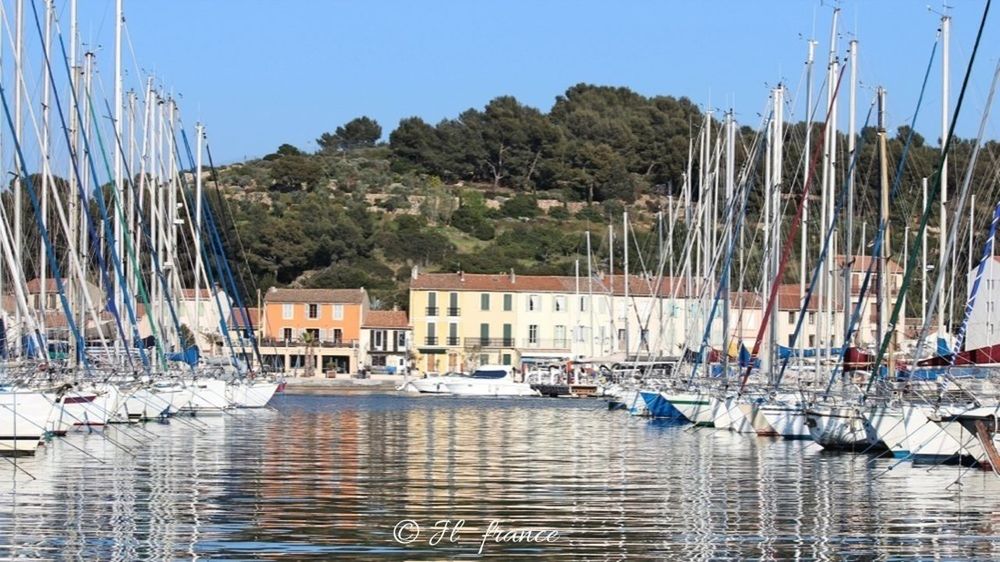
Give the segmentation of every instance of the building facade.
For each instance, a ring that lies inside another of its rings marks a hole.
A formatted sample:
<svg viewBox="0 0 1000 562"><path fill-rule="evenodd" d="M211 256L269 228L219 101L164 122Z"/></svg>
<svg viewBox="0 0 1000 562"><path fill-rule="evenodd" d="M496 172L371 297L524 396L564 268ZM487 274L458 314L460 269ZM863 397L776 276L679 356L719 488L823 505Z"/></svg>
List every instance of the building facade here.
<svg viewBox="0 0 1000 562"><path fill-rule="evenodd" d="M668 279L657 280L639 276L629 277L627 300L625 277L598 275L592 278L506 274L421 273L415 268L411 274L410 313L417 369L427 372L466 371L489 362L523 367L529 364L603 358L625 358L626 353L660 357L679 353L683 348L687 320L698 304L685 297L681 285Z"/></svg>
<svg viewBox="0 0 1000 562"><path fill-rule="evenodd" d="M402 374L409 367L412 332L406 312L400 311L385 311L369 310L363 322L361 330L361 340L365 354L364 364L366 369L375 374Z"/></svg>
<svg viewBox="0 0 1000 562"><path fill-rule="evenodd" d="M986 263L974 305L970 315L966 333L964 349L969 350L1000 344L1000 257L991 257ZM970 289L975 279L976 270L969 272L968 285Z"/></svg>
<svg viewBox="0 0 1000 562"><path fill-rule="evenodd" d="M361 326L370 306L368 294L365 289L288 289L270 288L264 296L260 316L261 335L260 348L265 364L275 371L284 372L292 376L331 376L356 372L361 364L364 352L361 341Z"/></svg>

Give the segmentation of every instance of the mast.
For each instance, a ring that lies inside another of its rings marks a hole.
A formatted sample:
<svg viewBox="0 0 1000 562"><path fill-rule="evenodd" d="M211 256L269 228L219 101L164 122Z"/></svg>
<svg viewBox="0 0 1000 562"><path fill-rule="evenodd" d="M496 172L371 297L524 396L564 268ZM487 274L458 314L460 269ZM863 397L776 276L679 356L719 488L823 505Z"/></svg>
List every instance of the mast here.
<svg viewBox="0 0 1000 562"><path fill-rule="evenodd" d="M922 245L922 264L921 287L921 315L922 325L926 325L927 317L927 280L928 258L928 245L927 236L921 236ZM922 208L927 209L928 187L928 178L924 177L922 180ZM922 350L917 351L922 353Z"/></svg>
<svg viewBox="0 0 1000 562"><path fill-rule="evenodd" d="M764 232L762 258L762 295L771 294L772 284L778 283L772 276L771 262L775 251L773 247L775 243L771 238L772 228L771 224L772 220L773 175L772 170L774 143L774 121L773 115L767 125L765 137L766 149L764 164ZM773 377L773 341L768 341L771 333L769 329L767 339L764 346L765 351L761 358L761 371L767 373L770 381ZM766 317L768 303L762 298L761 309L762 321Z"/></svg>
<svg viewBox="0 0 1000 562"><path fill-rule="evenodd" d="M628 212L623 210L623 251L624 273L624 336L625 359L628 360L628 354L630 349L629 328L629 263Z"/></svg>
<svg viewBox="0 0 1000 562"><path fill-rule="evenodd" d="M948 201L948 157L945 151L949 125L949 58L950 24L951 18L946 15L941 16L942 62L941 148L943 155L941 164L940 191L941 195L940 208L939 251L938 276L946 275L947 267L946 234L947 228L946 205ZM945 306L945 291L940 291L938 296L937 311L937 324L939 337L943 337L946 329Z"/></svg>
<svg viewBox="0 0 1000 562"><path fill-rule="evenodd" d="M885 90L879 86L877 91L878 101L878 127L880 186L880 204L881 250L878 262L878 317L877 338L881 343L888 329L888 312L889 291L888 258L890 250L889 211L889 188L886 133L885 124ZM892 354L890 354L890 367L892 363Z"/></svg>
<svg viewBox="0 0 1000 562"><path fill-rule="evenodd" d="M769 275L776 283L780 283L778 276L778 254L776 250L781 236L780 203L783 180L783 127L784 87L780 83L774 91L774 105L773 109L774 119L774 130L772 142L773 147L772 156L774 160L771 169L773 174L772 187L772 228L771 238L772 242L771 263ZM771 344L769 353L772 376L778 342L777 322L770 322L770 340Z"/></svg>
<svg viewBox="0 0 1000 562"><path fill-rule="evenodd" d="M50 135L51 128L50 121L51 75L47 72L43 72L43 86L41 146L43 161L43 171L41 181L41 211L43 227L48 228L48 194L51 174ZM41 332L47 339L47 331L44 312L47 304L47 248L45 243L39 243L39 286L40 308L43 312L37 316ZM53 0L47 0L45 4L45 40L43 48L45 58L49 59L51 51L51 35L54 10Z"/></svg>
<svg viewBox="0 0 1000 562"><path fill-rule="evenodd" d="M123 119L122 65L122 28L124 16L123 11L123 0L116 0L115 13L114 98L114 130L115 138L119 139L123 137L122 123ZM123 164L121 151L116 149L114 153L114 188L117 202L113 211L113 230L115 255L120 256L124 255L122 224L123 219L122 212L124 190L123 185ZM128 279L127 272L128 260L122 259L123 279L115 279L113 296L115 309L119 313L125 309L123 284ZM127 342L121 342L123 348Z"/></svg>
<svg viewBox="0 0 1000 562"><path fill-rule="evenodd" d="M14 176L14 218L13 222L14 234L14 262L24 268L24 262L22 258L23 238L23 209L22 179L19 173ZM23 0L17 0L15 6L15 35L14 56L15 60L14 73L15 79L23 74L23 45L24 41L23 32ZM14 130L15 142L23 142L23 115L22 102L24 94L20 85L15 85L14 112ZM16 309L16 321L18 340L16 348L20 356L22 346L20 335L22 331L22 317L20 309ZM12 283L16 283L16 272L10 271ZM40 303L42 308L44 309L44 303Z"/></svg>
<svg viewBox="0 0 1000 562"><path fill-rule="evenodd" d="M725 208L733 205L735 162L735 125L732 108L726 115L726 149L725 172ZM729 371L730 307L731 268L726 267L724 276L721 281L723 285L723 308L722 312L723 334L722 344L723 348L723 373L728 379ZM724 238L724 244L727 252L731 250L733 233L732 231L734 220L727 220ZM728 213L727 217L735 220L734 213Z"/></svg>
<svg viewBox="0 0 1000 562"><path fill-rule="evenodd" d="M589 338L590 342L590 356L594 358L594 335L593 331L594 327L593 292L593 278L592 265L591 240L590 231L586 230L586 237L587 261L588 285L588 307L590 318L590 322L589 326L590 332Z"/></svg>
<svg viewBox="0 0 1000 562"><path fill-rule="evenodd" d="M610 304L609 309L610 330L611 332L610 337L611 347L610 352L612 353L616 350L618 345L615 318L615 308L614 273L613 221L609 221L608 229L609 251L609 269L608 280ZM603 349L603 340L602 342L602 351Z"/></svg>
<svg viewBox="0 0 1000 562"><path fill-rule="evenodd" d="M843 264L843 276L844 338L845 344L850 333L851 315L851 294L852 282L851 278L854 260L853 251L854 198L855 188L856 116L858 40L850 40L849 54L850 74L848 136L849 171L847 195L847 215Z"/></svg>
<svg viewBox="0 0 1000 562"><path fill-rule="evenodd" d="M837 56L837 29L840 7L834 9L830 48L830 77L828 83L828 90L830 97L830 126L827 130L829 137L829 156L827 163L829 170L829 176L826 183L825 200L826 209L823 229L827 229L827 224L832 226L834 221L834 205L837 180L837 151L838 105L836 101L833 83L838 75L840 62ZM834 341L834 302L833 297L836 291L836 273L833 253L827 253L823 272L828 280L827 289L825 293L826 321L822 326L825 337L821 340L825 350L832 348Z"/></svg>
<svg viewBox="0 0 1000 562"><path fill-rule="evenodd" d="M814 62L814 54L816 41L810 39L808 43L806 90L806 127L803 154L803 177L808 178L810 173L811 143L811 131L814 117L812 111L812 74ZM807 199L803 204L803 210L802 229L800 241L800 303L805 299L806 267L808 248L808 213L809 205Z"/></svg>
<svg viewBox="0 0 1000 562"><path fill-rule="evenodd" d="M201 332L200 322L201 318L201 293L200 293L202 265L201 239L202 233L202 192L203 188L202 177L203 127L200 123L196 123L196 146L195 205L196 216L195 221L195 273L194 277L195 309L194 325L197 342Z"/></svg>

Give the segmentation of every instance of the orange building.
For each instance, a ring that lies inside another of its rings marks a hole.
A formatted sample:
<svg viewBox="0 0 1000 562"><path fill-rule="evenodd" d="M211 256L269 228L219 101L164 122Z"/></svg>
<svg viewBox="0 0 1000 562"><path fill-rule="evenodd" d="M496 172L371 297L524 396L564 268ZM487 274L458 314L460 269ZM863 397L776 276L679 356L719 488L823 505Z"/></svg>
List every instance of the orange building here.
<svg viewBox="0 0 1000 562"><path fill-rule="evenodd" d="M337 373L353 373L357 371L361 356L361 326L370 306L368 295L365 289L291 289L271 288L264 296L261 318L261 351L264 361L274 369L295 376L332 376Z"/></svg>

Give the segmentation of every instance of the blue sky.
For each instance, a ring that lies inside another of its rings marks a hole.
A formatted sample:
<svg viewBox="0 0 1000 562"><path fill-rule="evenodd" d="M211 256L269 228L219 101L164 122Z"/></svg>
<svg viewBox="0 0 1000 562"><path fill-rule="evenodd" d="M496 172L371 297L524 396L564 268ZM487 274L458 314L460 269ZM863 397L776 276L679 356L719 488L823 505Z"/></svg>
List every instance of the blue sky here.
<svg viewBox="0 0 1000 562"><path fill-rule="evenodd" d="M401 118L417 114L432 123L506 93L546 111L567 87L580 82L627 86L643 94L686 95L699 104L724 109L733 105L744 124L754 124L772 85L784 80L793 95L801 89L808 36L818 39L816 75L817 89L825 71L832 6L818 1L450 1L214 0L125 0L129 34L143 72L155 72L164 86L180 94L186 122L205 121L216 158L224 162L266 154L285 141L313 151L315 138L358 115L370 115L382 124L386 138ZM940 23L924 2L885 1L841 1L840 54L846 53L847 41L854 36L861 42L859 107L866 107L877 83L888 88L890 128L910 121L923 73ZM974 136L1000 46L1000 22L991 14L959 134ZM982 10L981 2L953 0L952 100L954 104ZM113 1L86 3L81 35L105 46L104 65L111 61ZM917 129L935 143L940 129L940 69L937 60ZM802 118L802 103L791 117ZM110 88L110 68L104 68L105 78ZM988 136L999 137L994 126Z"/></svg>

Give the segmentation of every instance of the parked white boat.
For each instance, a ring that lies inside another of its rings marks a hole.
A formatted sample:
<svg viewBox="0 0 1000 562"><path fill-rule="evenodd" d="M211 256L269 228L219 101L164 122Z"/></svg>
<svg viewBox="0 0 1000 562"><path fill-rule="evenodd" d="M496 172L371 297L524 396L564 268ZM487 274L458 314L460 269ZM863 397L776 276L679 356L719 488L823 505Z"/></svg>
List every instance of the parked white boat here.
<svg viewBox="0 0 1000 562"><path fill-rule="evenodd" d="M226 384L223 380L212 378L200 378L193 380L185 381L185 386L190 393L190 399L187 404L179 408L178 414L186 414L198 416L211 415L221 415L230 404L226 397Z"/></svg>
<svg viewBox="0 0 1000 562"><path fill-rule="evenodd" d="M451 383L461 382L469 377L466 374L452 372L444 375L429 376L419 379L411 379L398 389L407 392L414 392L430 394L450 394L447 385Z"/></svg>
<svg viewBox="0 0 1000 562"><path fill-rule="evenodd" d="M46 425L54 408L53 399L40 392L24 391L0 391L0 456L18 456L34 454L46 430Z"/></svg>
<svg viewBox="0 0 1000 562"><path fill-rule="evenodd" d="M226 387L226 398L231 405L242 408L261 408L266 406L272 398L279 387L279 383L268 381L251 381L242 380L229 383Z"/></svg>
<svg viewBox="0 0 1000 562"><path fill-rule="evenodd" d="M685 416L686 419L696 425L713 427L715 422L715 416L709 394L697 391L664 391L660 395Z"/></svg>
<svg viewBox="0 0 1000 562"><path fill-rule="evenodd" d="M445 386L450 394L465 396L537 396L540 394L527 383L518 383L513 380L513 368L505 365L485 365L478 368L469 376L446 382Z"/></svg>

